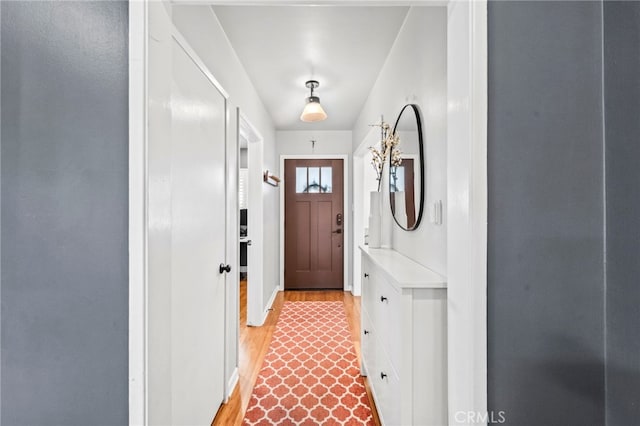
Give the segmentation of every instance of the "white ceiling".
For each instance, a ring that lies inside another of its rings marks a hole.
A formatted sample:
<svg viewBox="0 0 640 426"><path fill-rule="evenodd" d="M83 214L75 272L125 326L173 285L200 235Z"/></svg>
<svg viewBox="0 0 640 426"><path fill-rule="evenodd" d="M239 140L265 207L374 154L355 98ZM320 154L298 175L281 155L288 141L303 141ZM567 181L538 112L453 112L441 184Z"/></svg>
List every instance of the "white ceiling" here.
<svg viewBox="0 0 640 426"><path fill-rule="evenodd" d="M383 65L408 11L409 7L282 6L213 6L214 10L232 45L239 57L278 130L351 130L364 103ZM315 91L328 116L327 120L317 123L303 123L299 118L309 92L303 83L310 79L318 80L321 86Z"/></svg>

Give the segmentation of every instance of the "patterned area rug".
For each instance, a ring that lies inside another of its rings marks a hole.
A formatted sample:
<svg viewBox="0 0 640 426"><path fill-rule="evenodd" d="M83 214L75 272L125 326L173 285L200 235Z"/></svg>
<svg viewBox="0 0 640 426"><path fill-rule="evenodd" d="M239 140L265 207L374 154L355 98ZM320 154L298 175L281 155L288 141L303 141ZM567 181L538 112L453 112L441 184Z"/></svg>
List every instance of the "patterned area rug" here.
<svg viewBox="0 0 640 426"><path fill-rule="evenodd" d="M358 364L342 302L284 302L271 343L251 397L243 423L249 425L374 425L372 414L362 378L359 373Z"/></svg>

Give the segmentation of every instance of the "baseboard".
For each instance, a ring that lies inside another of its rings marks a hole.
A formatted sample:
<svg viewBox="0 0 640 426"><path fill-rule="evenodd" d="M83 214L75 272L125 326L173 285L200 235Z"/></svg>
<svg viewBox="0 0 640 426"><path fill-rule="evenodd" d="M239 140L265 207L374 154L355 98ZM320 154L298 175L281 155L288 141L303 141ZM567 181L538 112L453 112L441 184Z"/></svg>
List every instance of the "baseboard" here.
<svg viewBox="0 0 640 426"><path fill-rule="evenodd" d="M229 399L239 381L239 371L237 367L236 367L233 372L228 382L227 387L227 393L225 397L225 404Z"/></svg>
<svg viewBox="0 0 640 426"><path fill-rule="evenodd" d="M279 291L279 288L280 287L276 286L268 302L264 311L262 320L261 322L261 326L265 322L271 308Z"/></svg>
<svg viewBox="0 0 640 426"><path fill-rule="evenodd" d="M368 372L366 366L365 360L364 360L361 355L360 360L360 372L361 376L366 377L368 376Z"/></svg>

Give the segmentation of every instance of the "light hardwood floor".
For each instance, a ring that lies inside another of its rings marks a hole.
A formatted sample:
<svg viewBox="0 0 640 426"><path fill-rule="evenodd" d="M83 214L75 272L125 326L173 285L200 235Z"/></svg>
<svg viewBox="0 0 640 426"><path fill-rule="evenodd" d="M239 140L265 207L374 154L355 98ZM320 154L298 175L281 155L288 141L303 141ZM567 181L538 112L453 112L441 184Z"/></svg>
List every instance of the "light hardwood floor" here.
<svg viewBox="0 0 640 426"><path fill-rule="evenodd" d="M352 296L351 292L335 291L293 291L279 292L273 305L273 309L269 314L263 326L259 327L246 327L246 281L242 281L240 285L240 329L239 352L239 382L227 403L222 405L211 425L240 425L249 402L253 388L269 346L282 305L286 301L343 301L351 331L356 353L360 359L360 298ZM365 382L376 425L380 424L366 377Z"/></svg>

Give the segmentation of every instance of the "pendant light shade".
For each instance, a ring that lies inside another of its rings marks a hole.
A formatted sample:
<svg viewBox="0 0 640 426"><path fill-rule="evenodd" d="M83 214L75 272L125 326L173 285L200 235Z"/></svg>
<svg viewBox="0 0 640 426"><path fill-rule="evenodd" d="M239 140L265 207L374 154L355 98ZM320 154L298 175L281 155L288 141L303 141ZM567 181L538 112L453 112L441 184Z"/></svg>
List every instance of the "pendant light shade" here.
<svg viewBox="0 0 640 426"><path fill-rule="evenodd" d="M307 122L313 122L322 121L326 119L327 115L321 105L319 97L313 95L313 90L319 86L319 82L314 80L310 80L305 83L306 87L310 89L310 96L306 98L307 102L303 111L300 117L301 120Z"/></svg>

